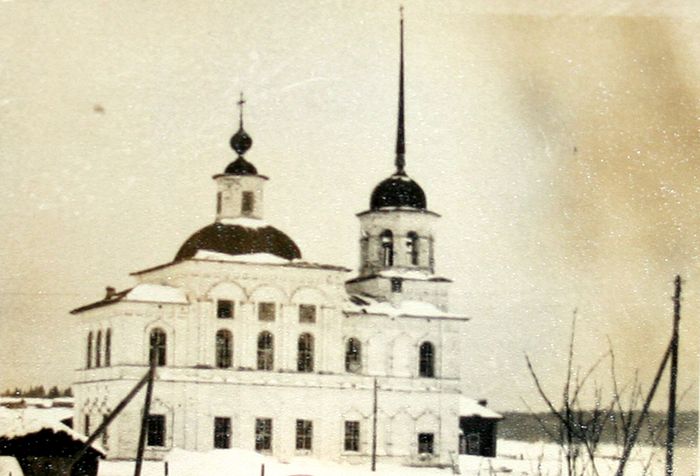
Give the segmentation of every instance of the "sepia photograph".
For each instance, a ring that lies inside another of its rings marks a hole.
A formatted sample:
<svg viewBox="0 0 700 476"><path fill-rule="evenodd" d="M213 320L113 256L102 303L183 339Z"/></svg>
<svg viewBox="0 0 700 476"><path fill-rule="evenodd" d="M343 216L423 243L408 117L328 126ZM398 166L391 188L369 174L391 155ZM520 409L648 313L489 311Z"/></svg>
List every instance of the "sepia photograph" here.
<svg viewBox="0 0 700 476"><path fill-rule="evenodd" d="M700 6L693 0L554 1L480 0L259 0L0 0L0 349L0 476L450 476L698 476L700 331Z"/></svg>

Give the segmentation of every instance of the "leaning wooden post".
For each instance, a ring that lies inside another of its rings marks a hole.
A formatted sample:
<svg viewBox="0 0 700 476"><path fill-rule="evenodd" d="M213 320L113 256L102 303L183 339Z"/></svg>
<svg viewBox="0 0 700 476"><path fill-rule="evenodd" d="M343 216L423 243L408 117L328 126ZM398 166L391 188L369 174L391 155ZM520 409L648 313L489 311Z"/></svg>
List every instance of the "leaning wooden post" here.
<svg viewBox="0 0 700 476"><path fill-rule="evenodd" d="M140 476L146 439L147 428L148 424L148 419L150 411L150 406L152 395L153 384L155 373L157 353L154 348L150 353L150 368L145 400L142 416L135 468L134 476Z"/></svg>
<svg viewBox="0 0 700 476"><path fill-rule="evenodd" d="M374 380L373 393L373 412L372 435L371 465L371 471L376 471L376 459L377 437L377 408L378 386L377 379L375 376Z"/></svg>
<svg viewBox="0 0 700 476"><path fill-rule="evenodd" d="M680 274L675 277L675 291L673 299L674 306L673 327L672 341L671 346L670 381L668 415L668 422L666 448L666 476L673 476L674 443L677 429L676 426L676 399L678 367L679 332L680 310L681 282Z"/></svg>

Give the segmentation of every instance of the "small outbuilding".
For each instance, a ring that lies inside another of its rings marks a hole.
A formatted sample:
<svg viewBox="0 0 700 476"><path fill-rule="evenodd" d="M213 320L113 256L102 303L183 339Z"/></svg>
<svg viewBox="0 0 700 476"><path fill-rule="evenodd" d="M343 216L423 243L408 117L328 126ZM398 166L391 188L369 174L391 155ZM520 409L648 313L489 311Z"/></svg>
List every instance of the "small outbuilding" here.
<svg viewBox="0 0 700 476"><path fill-rule="evenodd" d="M495 457L497 448L497 425L498 421L502 420L503 416L492 410L486 407L486 400L475 400L465 397L461 397L460 402L459 425L460 429L459 450L460 454Z"/></svg>
<svg viewBox="0 0 700 476"><path fill-rule="evenodd" d="M0 408L0 456L12 456L16 458L25 476L96 476L98 468L98 459L105 456L105 452L97 445L90 446L77 463L71 466L74 457L83 447L87 439L64 424L46 419L42 419L20 410L12 410Z"/></svg>

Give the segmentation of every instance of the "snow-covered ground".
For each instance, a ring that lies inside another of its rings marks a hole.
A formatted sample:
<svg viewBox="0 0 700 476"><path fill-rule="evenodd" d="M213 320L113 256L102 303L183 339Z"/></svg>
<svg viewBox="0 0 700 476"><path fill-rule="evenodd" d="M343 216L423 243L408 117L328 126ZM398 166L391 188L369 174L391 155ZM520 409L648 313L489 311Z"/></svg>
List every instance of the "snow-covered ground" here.
<svg viewBox="0 0 700 476"><path fill-rule="evenodd" d="M453 474L452 468L418 468L389 464L378 464L377 471L372 473L368 465L345 465L306 458L297 458L285 463L252 452L233 450L217 450L205 453L196 453L173 449L168 458L168 476L257 476L261 475L261 465L265 465L265 476L445 476ZM555 445L512 441L499 441L498 458L485 458L470 456L459 456L460 474L467 476L507 475L518 476L558 476L564 474L560 453ZM635 453L625 474L632 476L661 476L663 472L663 448L640 448ZM680 476L695 476L695 448L678 448L675 475ZM120 462L102 461L100 465L99 476L124 476L133 474L133 462ZM617 464L616 458L599 458L598 467L600 476L613 475ZM142 476L165 476L165 464L161 462L146 462ZM615 450L612 446L602 447L602 455L613 455ZM646 473L645 467L651 461Z"/></svg>

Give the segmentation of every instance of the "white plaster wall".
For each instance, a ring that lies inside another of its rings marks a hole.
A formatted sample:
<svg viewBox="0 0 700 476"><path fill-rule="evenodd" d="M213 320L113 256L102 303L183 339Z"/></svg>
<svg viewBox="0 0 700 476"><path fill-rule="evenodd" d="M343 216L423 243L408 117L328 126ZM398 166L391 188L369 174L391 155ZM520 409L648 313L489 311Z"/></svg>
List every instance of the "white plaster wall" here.
<svg viewBox="0 0 700 476"><path fill-rule="evenodd" d="M222 174L214 177L217 183L217 189L219 194L221 194L221 209L217 214L217 222L219 219L244 217L262 219L264 215L263 202L263 189L264 183L267 179L261 176L246 176L226 175ZM242 195L244 191L253 192L254 202L252 212L245 215L242 214Z"/></svg>
<svg viewBox="0 0 700 476"><path fill-rule="evenodd" d="M369 456L373 377L379 378L379 455L417 463L417 432L426 431L435 433L436 458L428 463L448 463L450 451L457 451L458 362L449 356L458 355L458 335L464 322L441 319L394 317L344 313L344 271L230 263L188 261L138 276L140 281L181 287L188 296L189 304L171 304L120 302L81 313L77 316L80 331L112 328L112 367L87 369L79 364L75 384L77 429L81 429L82 415L90 412L94 430L102 415L114 407L147 371L149 331L157 326L168 333L167 367L159 367L152 412L166 415L166 445L204 451L213 447L213 417L228 416L233 420L232 445L253 450L255 416L273 418L273 453L283 458L295 456L295 419L314 420L314 457L365 462ZM131 458L135 453L142 392L111 427L108 445L109 458ZM275 362L273 371L255 371L257 334L265 328L275 335ZM297 338L304 331L315 335L315 364L313 374L296 372ZM233 333L233 366L229 369L215 369L215 332L223 327ZM343 453L343 420L361 420L362 450L357 454ZM428 339L435 345L435 378L418 378L418 347ZM362 343L362 368L358 375L345 372L344 362L345 344L349 337L355 337ZM258 302L275 302L278 310L275 322L259 322L256 311ZM235 301L234 319L217 319L216 302L219 298ZM300 303L318 305L316 323L299 323L298 312ZM161 458L163 449L149 448L147 457Z"/></svg>

